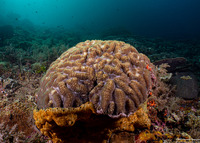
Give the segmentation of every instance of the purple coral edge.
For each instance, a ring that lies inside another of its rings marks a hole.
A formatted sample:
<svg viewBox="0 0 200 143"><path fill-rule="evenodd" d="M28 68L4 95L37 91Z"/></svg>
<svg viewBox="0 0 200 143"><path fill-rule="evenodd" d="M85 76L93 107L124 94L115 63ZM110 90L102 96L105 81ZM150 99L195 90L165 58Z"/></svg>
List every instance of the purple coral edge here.
<svg viewBox="0 0 200 143"><path fill-rule="evenodd" d="M118 115L108 115L109 117L114 118L127 117L132 114L131 112L129 115L124 114L126 113L121 113Z"/></svg>
<svg viewBox="0 0 200 143"><path fill-rule="evenodd" d="M112 115L108 114L109 117L114 118L124 117L128 117L130 115L134 113L130 112L130 114L126 115L125 113L121 113L117 115ZM102 109L98 110L95 112L100 115L103 115L104 113Z"/></svg>

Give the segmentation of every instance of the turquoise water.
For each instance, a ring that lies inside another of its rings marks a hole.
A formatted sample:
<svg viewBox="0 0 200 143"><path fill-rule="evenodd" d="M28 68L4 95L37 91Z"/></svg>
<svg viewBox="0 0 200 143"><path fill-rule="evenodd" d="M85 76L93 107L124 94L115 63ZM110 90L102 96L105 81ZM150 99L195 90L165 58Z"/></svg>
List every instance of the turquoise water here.
<svg viewBox="0 0 200 143"><path fill-rule="evenodd" d="M131 33L143 36L175 38L200 38L200 7L199 9L200 1L198 0L123 0L125 1L119 0L0 0L0 25L6 25L21 26L25 28L29 28L33 26L40 26L48 28L56 28L60 29L64 28L68 30L78 31L82 34L93 33L97 34L105 30L112 29L124 30L125 29Z"/></svg>

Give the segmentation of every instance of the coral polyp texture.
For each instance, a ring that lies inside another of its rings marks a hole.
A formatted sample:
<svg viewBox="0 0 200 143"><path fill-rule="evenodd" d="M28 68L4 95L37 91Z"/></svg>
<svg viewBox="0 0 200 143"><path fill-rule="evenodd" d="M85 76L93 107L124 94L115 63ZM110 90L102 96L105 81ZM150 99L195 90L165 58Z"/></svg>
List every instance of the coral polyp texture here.
<svg viewBox="0 0 200 143"><path fill-rule="evenodd" d="M51 107L60 107L65 108L74 107L72 108L78 107L87 102L91 102L94 106L96 114L102 114L110 116L111 118L126 117L135 112L138 108L147 98L156 82L155 70L154 66L150 61L148 57L140 53L132 46L120 41L109 41L93 40L91 41L87 40L76 45L65 52L55 61L50 66L46 74L42 79L40 83L40 87L36 95L36 101L39 109L45 109Z"/></svg>

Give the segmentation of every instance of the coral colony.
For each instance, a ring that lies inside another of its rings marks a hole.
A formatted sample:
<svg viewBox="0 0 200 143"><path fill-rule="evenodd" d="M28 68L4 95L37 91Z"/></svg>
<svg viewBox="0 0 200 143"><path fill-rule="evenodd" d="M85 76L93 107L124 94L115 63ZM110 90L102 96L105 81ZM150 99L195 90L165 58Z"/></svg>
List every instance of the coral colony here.
<svg viewBox="0 0 200 143"><path fill-rule="evenodd" d="M71 107L77 107L89 101L93 103L97 113L100 114L106 114L113 118L124 116L124 117L135 112L140 104L144 102L154 86L156 81L154 67L150 60L145 55L138 53L136 49L130 45L123 42L115 41L102 41L94 40L80 43L63 53L56 61L52 63L46 74L41 81L39 90L37 94L37 104L39 109L51 107L62 107L66 108Z"/></svg>

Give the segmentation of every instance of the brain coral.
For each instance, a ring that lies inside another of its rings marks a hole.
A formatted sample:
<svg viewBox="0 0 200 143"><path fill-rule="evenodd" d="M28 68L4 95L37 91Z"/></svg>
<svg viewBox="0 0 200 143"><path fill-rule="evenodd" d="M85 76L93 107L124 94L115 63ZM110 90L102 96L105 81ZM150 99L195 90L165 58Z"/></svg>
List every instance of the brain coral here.
<svg viewBox="0 0 200 143"><path fill-rule="evenodd" d="M45 109L49 107L61 107L65 108L72 107L78 107L89 101L93 103L95 109L97 114L104 114L114 118L121 117L125 117L136 111L141 103L145 101L156 81L154 69L154 65L150 61L148 57L140 53L132 46L120 41L109 41L94 40L90 41L87 41L80 43L63 53L56 61L52 63L46 74L41 80L40 87L36 95L36 101L39 109Z"/></svg>

